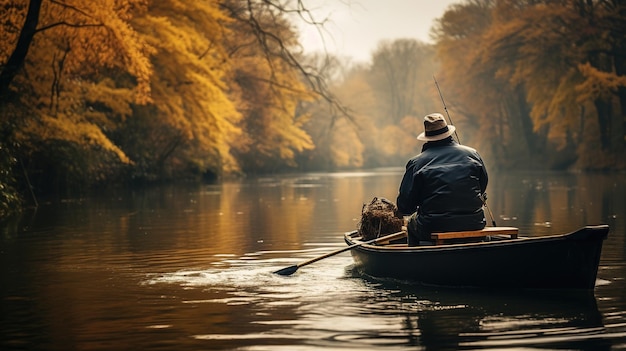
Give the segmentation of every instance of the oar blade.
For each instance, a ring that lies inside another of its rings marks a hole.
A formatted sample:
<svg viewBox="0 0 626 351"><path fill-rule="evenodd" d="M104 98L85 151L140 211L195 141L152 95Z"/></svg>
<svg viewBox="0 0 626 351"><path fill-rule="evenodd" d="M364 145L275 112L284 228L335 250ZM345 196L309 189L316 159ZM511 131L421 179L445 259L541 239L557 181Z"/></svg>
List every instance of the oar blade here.
<svg viewBox="0 0 626 351"><path fill-rule="evenodd" d="M294 273L301 267L318 261L325 258L330 257L343 252L348 251L356 247L366 244L378 243L382 242L397 239L406 236L406 232L403 231L391 234L381 237L367 241L354 244L314 258L308 260L295 265L284 268L274 272L273 273L280 275L286 276L290 275Z"/></svg>
<svg viewBox="0 0 626 351"><path fill-rule="evenodd" d="M281 269L274 272L272 273L284 276L287 276L291 275L297 271L299 267L298 265L294 265L284 268Z"/></svg>

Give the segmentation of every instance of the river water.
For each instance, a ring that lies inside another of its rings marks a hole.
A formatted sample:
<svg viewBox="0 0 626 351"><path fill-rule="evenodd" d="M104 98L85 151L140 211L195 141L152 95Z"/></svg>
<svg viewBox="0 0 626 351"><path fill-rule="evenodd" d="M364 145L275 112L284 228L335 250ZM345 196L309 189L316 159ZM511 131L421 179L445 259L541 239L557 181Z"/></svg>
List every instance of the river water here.
<svg viewBox="0 0 626 351"><path fill-rule="evenodd" d="M620 174L525 173L491 174L488 203L498 225L519 227L521 234L535 236L564 233L588 224L610 224L611 230L604 245L595 291L589 292L490 291L426 287L395 281L383 281L358 274L347 251L301 268L292 276L275 276L274 271L343 247L342 234L356 228L362 205L376 196L395 200L402 169L387 169L361 172L305 174L258 178L215 185L178 185L146 190L110 192L85 198L42 204L35 213L26 213L20 223L4 228L0 240L0 350L422 350L521 349L626 350L626 175Z"/></svg>

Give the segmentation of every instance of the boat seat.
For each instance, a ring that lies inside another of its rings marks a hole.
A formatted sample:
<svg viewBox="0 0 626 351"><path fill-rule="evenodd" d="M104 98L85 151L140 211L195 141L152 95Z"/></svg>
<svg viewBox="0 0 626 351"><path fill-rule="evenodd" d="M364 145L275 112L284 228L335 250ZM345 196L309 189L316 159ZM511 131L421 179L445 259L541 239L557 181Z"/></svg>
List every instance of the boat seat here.
<svg viewBox="0 0 626 351"><path fill-rule="evenodd" d="M470 231L446 232L438 233L431 233L431 239L435 241L436 245L440 245L444 244L447 240L456 239L485 238L489 236L496 235L508 235L512 239L516 239L518 236L519 229L514 227L486 227L482 230Z"/></svg>

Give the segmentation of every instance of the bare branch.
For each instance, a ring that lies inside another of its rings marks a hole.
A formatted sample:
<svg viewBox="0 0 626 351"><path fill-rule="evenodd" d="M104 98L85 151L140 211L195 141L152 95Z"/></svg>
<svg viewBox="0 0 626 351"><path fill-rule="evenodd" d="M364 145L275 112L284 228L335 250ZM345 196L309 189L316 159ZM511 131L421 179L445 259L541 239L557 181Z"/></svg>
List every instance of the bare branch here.
<svg viewBox="0 0 626 351"><path fill-rule="evenodd" d="M106 25L102 24L82 24L70 23L63 21L55 23L54 23L37 29L36 32L39 32L47 30L57 26L65 26L77 28L86 27L102 27Z"/></svg>
<svg viewBox="0 0 626 351"><path fill-rule="evenodd" d="M312 67L302 65L300 61L285 43L285 41L275 33L265 28L258 19L261 13L273 14L275 12L287 14L290 13L296 13L307 23L318 26L322 26L326 21L319 22L315 20L312 14L306 8L301 0L297 0L297 5L295 9L288 9L284 5L271 0L259 0L258 3L253 0L246 0L245 9L239 8L222 3L221 6L230 12L231 17L243 24L249 26L261 47L273 73L274 72L273 59L278 58L301 73L307 83L313 92L327 102L333 111L338 111L342 115L352 121L353 121L352 115L347 107L341 104L339 100L331 93L326 83L326 79L317 71ZM275 51L271 50L274 46L278 49Z"/></svg>
<svg viewBox="0 0 626 351"><path fill-rule="evenodd" d="M66 4L56 0L50 0L51 3L58 5L65 8L70 9L79 13L89 18L93 18L94 17L84 11L74 6Z"/></svg>

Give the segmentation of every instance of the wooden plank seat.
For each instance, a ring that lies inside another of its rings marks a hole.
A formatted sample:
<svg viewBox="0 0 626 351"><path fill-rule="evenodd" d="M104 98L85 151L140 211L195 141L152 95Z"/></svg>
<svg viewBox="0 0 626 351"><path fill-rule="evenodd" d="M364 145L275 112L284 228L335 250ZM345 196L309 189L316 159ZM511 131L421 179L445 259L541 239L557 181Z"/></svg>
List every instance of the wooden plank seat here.
<svg viewBox="0 0 626 351"><path fill-rule="evenodd" d="M489 236L498 235L508 235L512 239L516 239L518 236L519 229L514 227L486 227L482 230L470 231L446 232L438 233L431 233L431 239L435 241L436 245L440 245L444 244L447 240L456 239L485 238Z"/></svg>

